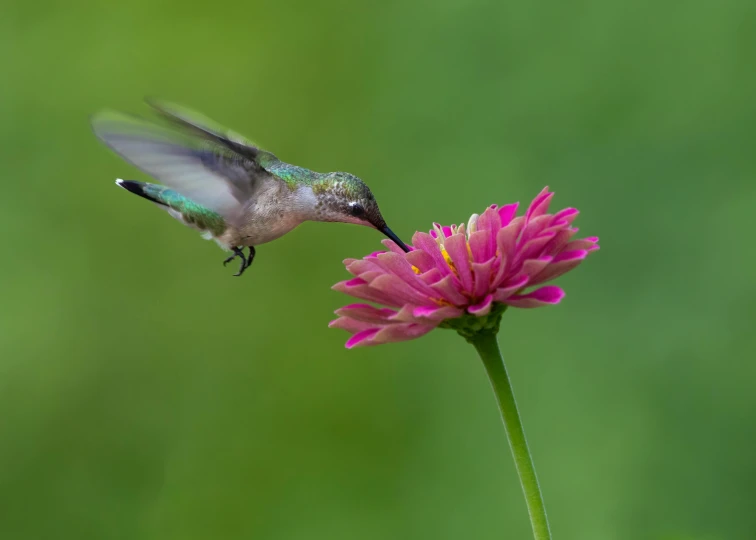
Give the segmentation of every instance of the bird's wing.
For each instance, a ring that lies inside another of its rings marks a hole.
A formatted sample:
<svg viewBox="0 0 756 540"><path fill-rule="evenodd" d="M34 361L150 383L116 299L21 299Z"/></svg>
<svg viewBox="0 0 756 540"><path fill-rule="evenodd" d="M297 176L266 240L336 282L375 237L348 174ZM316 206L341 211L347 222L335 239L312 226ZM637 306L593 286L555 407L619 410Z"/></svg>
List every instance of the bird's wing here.
<svg viewBox="0 0 756 540"><path fill-rule="evenodd" d="M260 148L254 143L243 136L223 126L204 115L174 103L154 98L146 98L147 103L151 106L166 119L183 128L194 132L199 136L209 139L230 150L248 158L264 168L266 164L278 162L276 156Z"/></svg>
<svg viewBox="0 0 756 540"><path fill-rule="evenodd" d="M235 151L217 141L215 137L204 136L199 132L151 122L141 118L111 111L104 111L92 117L92 124L95 134L104 142L126 160L184 196L220 214L231 223L240 219L245 205L253 194L256 182L268 174L255 160L253 156Z"/></svg>

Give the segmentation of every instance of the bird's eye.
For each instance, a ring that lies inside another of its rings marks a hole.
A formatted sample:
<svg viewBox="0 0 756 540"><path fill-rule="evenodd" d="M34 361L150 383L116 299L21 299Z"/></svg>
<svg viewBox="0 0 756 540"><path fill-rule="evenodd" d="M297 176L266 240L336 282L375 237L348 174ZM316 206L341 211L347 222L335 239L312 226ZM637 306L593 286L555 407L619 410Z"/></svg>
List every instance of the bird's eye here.
<svg viewBox="0 0 756 540"><path fill-rule="evenodd" d="M363 215L365 211L361 204L357 203L351 203L349 206L350 211L353 216L358 217Z"/></svg>

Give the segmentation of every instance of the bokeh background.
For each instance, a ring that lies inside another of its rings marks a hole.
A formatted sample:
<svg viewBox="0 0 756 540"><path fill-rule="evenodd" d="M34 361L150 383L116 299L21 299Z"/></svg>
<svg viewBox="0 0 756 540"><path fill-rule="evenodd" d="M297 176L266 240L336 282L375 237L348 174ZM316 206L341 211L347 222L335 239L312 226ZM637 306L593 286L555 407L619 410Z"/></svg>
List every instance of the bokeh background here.
<svg viewBox="0 0 756 540"><path fill-rule="evenodd" d="M485 374L471 347L448 330L412 342L347 352L344 333L326 328L333 310L349 300L329 288L347 275L340 261L380 248L380 236L366 228L311 223L258 250L258 260L242 280L220 265L224 254L150 205L114 187L114 177L147 179L101 145L90 132L88 115L106 107L143 114L142 96L153 95L192 107L254 139L286 160L317 170L348 170L369 181L392 228L404 238L434 222L462 222L491 203L527 202L546 184L556 191L555 208L577 206L582 234L601 236L602 250L561 281L569 296L556 308L508 312L500 335L539 473L555 538L590 540L735 540L756 538L756 331L756 288L753 240L756 164L756 4L749 0L524 2L463 0L356 2L329 0L222 2L9 2L0 9L0 148L2 248L0 318L0 539L527 539L530 527L504 434Z"/></svg>

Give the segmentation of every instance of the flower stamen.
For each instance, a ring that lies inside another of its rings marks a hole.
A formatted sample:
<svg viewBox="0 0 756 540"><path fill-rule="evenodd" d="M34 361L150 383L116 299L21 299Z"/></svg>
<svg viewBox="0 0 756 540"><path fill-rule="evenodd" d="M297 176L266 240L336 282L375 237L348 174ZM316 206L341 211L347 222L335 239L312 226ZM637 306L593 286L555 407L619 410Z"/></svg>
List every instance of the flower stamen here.
<svg viewBox="0 0 756 540"><path fill-rule="evenodd" d="M455 275L455 276L459 277L458 274L457 270L450 256L443 245L441 247L441 253L445 261L449 267Z"/></svg>

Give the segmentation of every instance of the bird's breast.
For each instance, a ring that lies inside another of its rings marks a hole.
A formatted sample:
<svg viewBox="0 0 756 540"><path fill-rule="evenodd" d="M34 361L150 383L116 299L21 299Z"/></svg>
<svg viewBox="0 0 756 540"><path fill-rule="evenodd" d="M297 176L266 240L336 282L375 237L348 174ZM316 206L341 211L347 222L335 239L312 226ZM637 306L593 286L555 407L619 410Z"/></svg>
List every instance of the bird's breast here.
<svg viewBox="0 0 756 540"><path fill-rule="evenodd" d="M257 245L269 242L278 238L289 232L299 225L308 218L308 211L309 201L303 200L308 197L299 190L292 190L279 182L260 190L246 208L242 227L240 232L245 245Z"/></svg>

